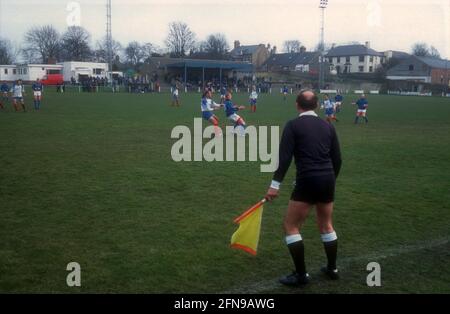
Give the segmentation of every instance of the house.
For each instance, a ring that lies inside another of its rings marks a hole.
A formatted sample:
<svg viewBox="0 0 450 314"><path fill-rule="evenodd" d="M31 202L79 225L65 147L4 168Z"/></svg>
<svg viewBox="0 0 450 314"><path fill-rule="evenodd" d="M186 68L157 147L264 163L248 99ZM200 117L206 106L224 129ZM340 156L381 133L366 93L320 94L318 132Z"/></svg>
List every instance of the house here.
<svg viewBox="0 0 450 314"><path fill-rule="evenodd" d="M378 52L370 48L370 43L368 42L364 45L359 44L355 45L346 45L334 47L330 49L326 56L327 57L331 68L330 70L335 70L337 74L356 73L372 73L385 62L385 58L384 53Z"/></svg>
<svg viewBox="0 0 450 314"><path fill-rule="evenodd" d="M277 54L271 55L264 65L264 69L269 72L286 71L297 71L307 73L318 73L319 67L319 57L320 53L316 52L308 52L302 47L301 52L297 53L287 53Z"/></svg>
<svg viewBox="0 0 450 314"><path fill-rule="evenodd" d="M450 85L450 61L437 58L427 57L411 56L400 61L400 63L388 70L385 77L389 80L422 82L423 83Z"/></svg>
<svg viewBox="0 0 450 314"><path fill-rule="evenodd" d="M234 49L230 53L232 61L248 62L252 63L255 68L258 69L264 64L269 57L272 52L273 54L276 50L276 47L270 50L270 45L258 44L260 45L241 45L237 39L234 43Z"/></svg>

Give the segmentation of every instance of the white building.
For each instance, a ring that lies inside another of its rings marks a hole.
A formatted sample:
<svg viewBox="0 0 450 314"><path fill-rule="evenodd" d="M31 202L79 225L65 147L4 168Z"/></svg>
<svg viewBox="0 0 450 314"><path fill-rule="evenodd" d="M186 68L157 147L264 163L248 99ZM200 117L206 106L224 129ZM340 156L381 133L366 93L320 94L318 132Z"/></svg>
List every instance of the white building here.
<svg viewBox="0 0 450 314"><path fill-rule="evenodd" d="M62 70L62 65L38 64L25 64L23 65L0 65L0 81L14 81L20 79L24 81L34 81L39 78L39 79L43 79L46 75L51 74L60 74Z"/></svg>
<svg viewBox="0 0 450 314"><path fill-rule="evenodd" d="M108 63L82 62L77 62L71 61L69 62L57 63L62 66L63 72L62 71L64 81L71 81L71 78L74 78L78 82L84 78L91 77L102 78L106 78L108 73Z"/></svg>
<svg viewBox="0 0 450 314"><path fill-rule="evenodd" d="M327 54L327 57L330 64L331 70L335 70L337 74L344 73L371 73L375 72L377 68L381 66L384 61L385 55L370 48L370 43L368 42L364 45L349 45L333 47Z"/></svg>
<svg viewBox="0 0 450 314"><path fill-rule="evenodd" d="M13 81L17 79L17 70L16 65L0 65L0 81Z"/></svg>
<svg viewBox="0 0 450 314"><path fill-rule="evenodd" d="M62 66L57 64L27 64L23 65L16 65L16 74L17 78L15 79L20 79L24 81L34 81L39 78L40 79L44 79L45 76L49 74L61 74Z"/></svg>
<svg viewBox="0 0 450 314"><path fill-rule="evenodd" d="M11 65L0 65L0 81L12 81L20 79L24 81L35 81L37 78L42 79L49 74L62 74L64 81L70 81L72 77L78 82L84 77L89 77L106 78L108 74L108 63L82 62L62 62L64 63L52 64L33 64Z"/></svg>

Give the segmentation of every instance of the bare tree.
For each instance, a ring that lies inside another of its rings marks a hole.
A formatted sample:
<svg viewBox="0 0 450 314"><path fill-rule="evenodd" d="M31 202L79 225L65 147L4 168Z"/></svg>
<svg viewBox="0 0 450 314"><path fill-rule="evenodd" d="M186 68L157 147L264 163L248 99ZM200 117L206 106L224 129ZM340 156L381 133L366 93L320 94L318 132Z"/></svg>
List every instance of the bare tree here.
<svg viewBox="0 0 450 314"><path fill-rule="evenodd" d="M37 59L46 64L50 59L56 59L60 56L61 48L60 36L57 30L51 25L44 25L46 26L35 27L31 28L25 35L25 46L23 50L24 52L24 56L28 59Z"/></svg>
<svg viewBox="0 0 450 314"><path fill-rule="evenodd" d="M143 62L144 62L148 63L150 60L153 54L157 51L157 47L149 42L145 43L141 46L141 51Z"/></svg>
<svg viewBox="0 0 450 314"><path fill-rule="evenodd" d="M206 41L199 41L201 42L196 42L194 46L191 49L189 53L189 57L196 59L208 59L210 58L208 53L206 51L207 47L206 49L207 44Z"/></svg>
<svg viewBox="0 0 450 314"><path fill-rule="evenodd" d="M190 29L186 23L180 22L171 22L169 25L169 32L167 37L165 43L169 50L172 56L177 57L183 57L194 47L195 43L195 35Z"/></svg>
<svg viewBox="0 0 450 314"><path fill-rule="evenodd" d="M17 53L13 46L9 40L0 38L0 64L12 64L16 61Z"/></svg>
<svg viewBox="0 0 450 314"><path fill-rule="evenodd" d="M427 44L422 42L417 42L419 43L415 43L412 47L412 54L416 56L418 56L425 57L430 55L430 52Z"/></svg>
<svg viewBox="0 0 450 314"><path fill-rule="evenodd" d="M217 34L212 34L207 37L206 41L202 43L198 48L207 54L209 58L216 59L225 59L229 50L229 46L225 35L220 33L215 33Z"/></svg>
<svg viewBox="0 0 450 314"><path fill-rule="evenodd" d="M433 46L430 47L429 55L430 53L430 57L435 58L436 58L440 59L441 57L439 51Z"/></svg>
<svg viewBox="0 0 450 314"><path fill-rule="evenodd" d="M140 44L136 41L133 41L129 43L125 49L125 55L128 62L133 65L138 65L136 64L142 63L141 62L143 58L143 50Z"/></svg>
<svg viewBox="0 0 450 314"><path fill-rule="evenodd" d="M107 62L108 58L107 45L106 37L101 40L96 42L96 48L94 52L95 60L99 62ZM112 54L113 60L117 60L116 61L120 60L123 49L121 44L118 42L114 40L112 40Z"/></svg>
<svg viewBox="0 0 450 314"><path fill-rule="evenodd" d="M191 49L195 52L206 53L207 48L207 44L206 41L203 41L199 42Z"/></svg>
<svg viewBox="0 0 450 314"><path fill-rule="evenodd" d="M89 44L90 40L90 35L88 31L81 27L77 26L72 26L67 29L67 31L62 35L61 46L62 59L69 61L85 61L90 59L92 55L92 51Z"/></svg>
<svg viewBox="0 0 450 314"><path fill-rule="evenodd" d="M283 44L283 50L287 53L296 53L300 52L302 46L300 41L298 40L285 40Z"/></svg>

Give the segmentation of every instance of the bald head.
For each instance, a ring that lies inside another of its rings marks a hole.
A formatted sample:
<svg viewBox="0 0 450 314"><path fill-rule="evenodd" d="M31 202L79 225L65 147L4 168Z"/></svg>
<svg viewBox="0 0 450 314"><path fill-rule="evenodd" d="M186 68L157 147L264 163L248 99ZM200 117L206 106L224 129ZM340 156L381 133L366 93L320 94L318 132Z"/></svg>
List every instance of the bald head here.
<svg viewBox="0 0 450 314"><path fill-rule="evenodd" d="M302 93L305 98L305 100L310 100L315 96L314 92L310 91L311 90L307 90L303 92Z"/></svg>
<svg viewBox="0 0 450 314"><path fill-rule="evenodd" d="M317 108L318 103L318 99L314 92L310 90L306 90L301 92L300 93L297 97L296 103L297 103L298 108L304 110L304 111L313 110Z"/></svg>

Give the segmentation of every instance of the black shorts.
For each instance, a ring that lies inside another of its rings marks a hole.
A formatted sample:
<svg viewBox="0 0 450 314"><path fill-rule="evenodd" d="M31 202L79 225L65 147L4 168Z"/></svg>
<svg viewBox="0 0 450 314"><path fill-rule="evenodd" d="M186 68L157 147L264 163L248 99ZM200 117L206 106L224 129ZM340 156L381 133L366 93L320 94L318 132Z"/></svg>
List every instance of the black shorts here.
<svg viewBox="0 0 450 314"><path fill-rule="evenodd" d="M297 179L290 199L294 201L299 201L312 204L321 203L328 203L334 201L335 185L335 174L326 174L328 175L315 176Z"/></svg>

